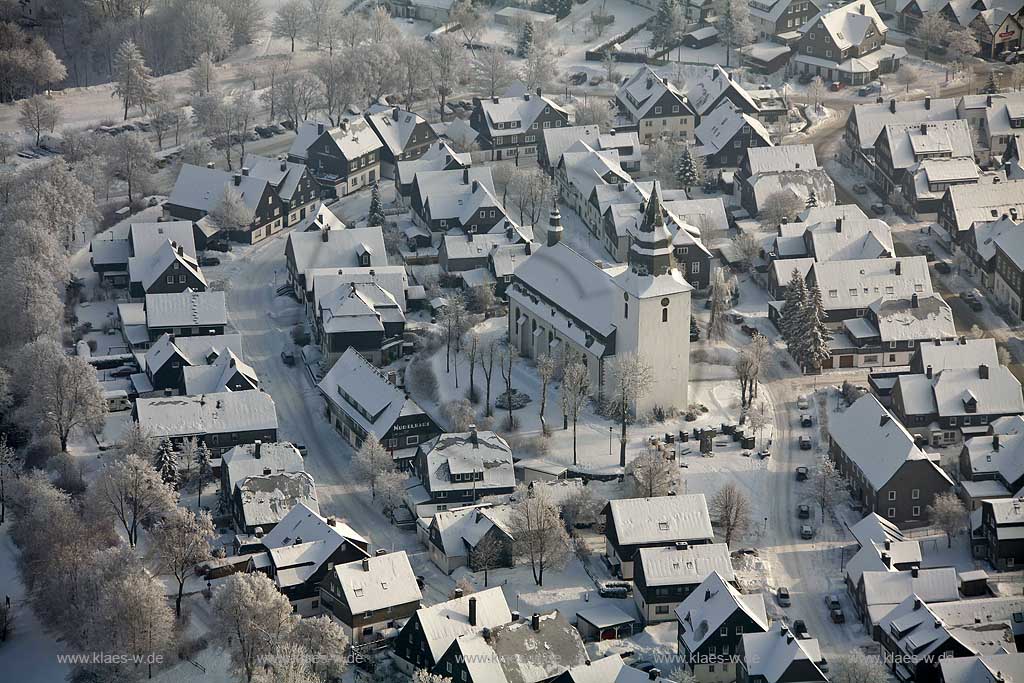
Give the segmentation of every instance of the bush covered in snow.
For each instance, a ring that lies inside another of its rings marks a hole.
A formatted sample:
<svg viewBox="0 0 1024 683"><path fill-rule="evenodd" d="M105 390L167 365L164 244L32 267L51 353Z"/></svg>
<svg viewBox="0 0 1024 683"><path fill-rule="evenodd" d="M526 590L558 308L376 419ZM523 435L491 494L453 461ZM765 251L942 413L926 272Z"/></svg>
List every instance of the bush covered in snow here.
<svg viewBox="0 0 1024 683"><path fill-rule="evenodd" d="M437 377L431 364L428 360L422 357L416 357L410 363L408 367L409 378L413 387L429 400L436 401L438 398L438 393L439 389Z"/></svg>

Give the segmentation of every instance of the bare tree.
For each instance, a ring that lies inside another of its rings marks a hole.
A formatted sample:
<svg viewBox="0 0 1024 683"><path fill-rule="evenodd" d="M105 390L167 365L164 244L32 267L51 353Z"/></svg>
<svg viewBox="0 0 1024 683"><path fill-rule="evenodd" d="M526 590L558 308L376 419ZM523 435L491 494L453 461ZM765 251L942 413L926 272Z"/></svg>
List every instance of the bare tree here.
<svg viewBox="0 0 1024 683"><path fill-rule="evenodd" d="M156 441L148 431L138 423L133 421L128 426L117 443L117 455L123 458L133 454L146 462L152 462L156 456L157 446Z"/></svg>
<svg viewBox="0 0 1024 683"><path fill-rule="evenodd" d="M93 509L120 522L125 531L131 548L137 545L140 526L151 523L174 509L176 504L176 495L170 487L165 484L157 471L148 463L130 454L124 459L109 463L89 490L90 502Z"/></svg>
<svg viewBox="0 0 1024 683"><path fill-rule="evenodd" d="M493 47L486 47L472 51L472 65L474 80L477 88L489 97L496 97L516 79L517 73L510 57L503 50Z"/></svg>
<svg viewBox="0 0 1024 683"><path fill-rule="evenodd" d="M439 112L443 123L445 117L445 104L452 93L454 87L461 77L465 62L464 49L459 40L452 33L446 33L433 40L428 50L429 62L428 77L439 106Z"/></svg>
<svg viewBox="0 0 1024 683"><path fill-rule="evenodd" d="M837 656L832 661L830 676L831 683L874 683L887 680L889 676L889 671L881 659L866 654L858 650L854 650L849 653Z"/></svg>
<svg viewBox="0 0 1024 683"><path fill-rule="evenodd" d="M323 676L330 680L340 680L347 669L349 647L350 643L343 627L327 615L301 619L295 626L287 640L301 646L307 653L306 660L312 662L312 673Z"/></svg>
<svg viewBox="0 0 1024 683"><path fill-rule="evenodd" d="M732 305L733 289L731 280L727 279L724 268L716 268L712 279L710 297L710 318L707 335L709 340L724 340L726 336L727 324L726 313Z"/></svg>
<svg viewBox="0 0 1024 683"><path fill-rule="evenodd" d="M590 372L585 362L579 357L574 354L566 361L561 382L561 396L562 410L566 420L571 421L573 433L573 465L578 464L577 443L577 426L581 411L589 396L590 390Z"/></svg>
<svg viewBox="0 0 1024 683"><path fill-rule="evenodd" d="M188 73L190 86L190 92L195 95L208 95L214 92L216 86L217 76L217 68L210 54L208 53L202 53L196 59Z"/></svg>
<svg viewBox="0 0 1024 683"><path fill-rule="evenodd" d="M181 604L186 580L197 564L209 558L211 553L210 540L216 535L210 514L201 510L197 515L186 508L178 507L153 529L153 551L158 565L162 571L171 574L177 582L178 588L175 600L175 615L181 618Z"/></svg>
<svg viewBox="0 0 1024 683"><path fill-rule="evenodd" d="M480 342L479 335L472 331L468 333L467 358L469 365L469 386L468 399L473 403L479 403L479 397L475 381L475 374L480 352Z"/></svg>
<svg viewBox="0 0 1024 683"><path fill-rule="evenodd" d="M398 56L398 60L395 66L395 75L398 89L402 94L403 103L407 109L412 107L418 92L425 91L427 83L425 79L431 64L429 49L423 41L413 36L405 36L397 42L395 48Z"/></svg>
<svg viewBox="0 0 1024 683"><path fill-rule="evenodd" d="M952 547L952 538L957 535L966 527L968 517L966 509L962 501L953 491L936 495L932 504L928 506L926 511L929 521L943 531L947 538L947 547Z"/></svg>
<svg viewBox="0 0 1024 683"><path fill-rule="evenodd" d="M493 374L494 364L495 359L498 354L496 341L492 340L485 348L484 355L481 361L481 370L483 371L485 380L485 416L490 418L492 414L491 399L491 382Z"/></svg>
<svg viewBox="0 0 1024 683"><path fill-rule="evenodd" d="M38 435L57 436L62 451L66 451L70 435L80 429L99 429L106 414L106 404L96 377L95 369L84 360L76 356L67 356L55 341L41 339L26 346L19 354L19 386L24 396L18 415L21 422L29 427Z"/></svg>
<svg viewBox="0 0 1024 683"><path fill-rule="evenodd" d="M301 0L287 0L280 7L272 23L272 33L274 37L290 39L290 51L295 53L295 40L306 27L306 10Z"/></svg>
<svg viewBox="0 0 1024 683"><path fill-rule="evenodd" d="M536 364L538 376L541 382L540 392L539 415L543 435L547 436L550 432L545 416L547 401L547 390L557 368L557 363L555 358L548 354L542 354L537 359Z"/></svg>
<svg viewBox="0 0 1024 683"><path fill-rule="evenodd" d="M805 208L802 200L791 191L781 190L768 196L761 207L758 216L764 225L773 230L785 220L791 221Z"/></svg>
<svg viewBox="0 0 1024 683"><path fill-rule="evenodd" d="M509 431L514 431L517 425L513 413L513 369L514 351L510 339L507 345L503 347L500 353L499 364L501 374L505 388L505 395L507 407L507 413L506 429Z"/></svg>
<svg viewBox="0 0 1024 683"><path fill-rule="evenodd" d="M447 420L450 432L466 432L475 420L475 413L469 401L465 399L457 399L445 403L442 407L442 412Z"/></svg>
<svg viewBox="0 0 1024 683"><path fill-rule="evenodd" d="M114 584L106 597L100 619L101 629L96 629L105 636L99 644L106 651L115 651L128 655L128 661L146 661L148 656L162 653L174 644L174 619L160 584L141 570L135 570ZM118 680L128 680L127 675ZM151 677L152 666L150 662L149 667Z"/></svg>
<svg viewBox="0 0 1024 683"><path fill-rule="evenodd" d="M733 245L742 263L748 267L753 267L755 260L760 257L761 246L758 240L752 233L742 232L732 240Z"/></svg>
<svg viewBox="0 0 1024 683"><path fill-rule="evenodd" d="M456 371L456 387L458 386L457 353L453 347L466 331L468 324L468 316L465 306L465 300L461 293L457 293L451 295L441 314L440 324L444 327L446 347L446 373L451 373L452 356L455 355Z"/></svg>
<svg viewBox="0 0 1024 683"><path fill-rule="evenodd" d="M23 130L33 135L35 140L35 145L39 145L43 134L47 132L52 133L62 118L62 111L58 104L45 95L35 95L21 101L19 108L19 122Z"/></svg>
<svg viewBox="0 0 1024 683"><path fill-rule="evenodd" d="M6 434L0 434L0 524L5 523L6 511L8 482L12 479L17 477L21 467L21 460L17 455L17 451L12 447L8 443Z"/></svg>
<svg viewBox="0 0 1024 683"><path fill-rule="evenodd" d="M842 476L831 457L827 453L819 455L814 467L812 482L812 490L815 501L819 504L822 522L824 523L826 511L832 509L836 503L842 486Z"/></svg>
<svg viewBox="0 0 1024 683"><path fill-rule="evenodd" d="M194 459L197 469L196 473L197 487L197 509L203 509L201 504L203 487L207 479L212 473L212 453L205 443L201 441L196 446Z"/></svg>
<svg viewBox="0 0 1024 683"><path fill-rule="evenodd" d="M149 181L156 162L154 151L150 142L142 133L124 133L113 138L106 147L108 163L113 174L123 180L127 186L129 204L133 203L140 193L146 193L151 185Z"/></svg>
<svg viewBox="0 0 1024 683"><path fill-rule="evenodd" d="M587 98L583 103L577 103L575 121L577 125L594 125L604 129L611 127L614 116L611 101L605 98L595 96Z"/></svg>
<svg viewBox="0 0 1024 683"><path fill-rule="evenodd" d="M827 93L827 89L824 82L820 76L815 76L808 87L807 96L816 111L820 113L822 110L822 103Z"/></svg>
<svg viewBox="0 0 1024 683"><path fill-rule="evenodd" d="M470 565L475 572L484 571L484 586L488 588L489 571L501 566L504 558L505 550L501 543L492 535L488 534L483 537L471 551L470 556Z"/></svg>
<svg viewBox="0 0 1024 683"><path fill-rule="evenodd" d="M764 429L772 424L773 419L771 413L767 411L767 407L764 401L760 401L756 407L750 404L752 409L747 412L747 426L757 435L758 446L760 446L763 442L761 437Z"/></svg>
<svg viewBox="0 0 1024 683"><path fill-rule="evenodd" d="M537 488L532 491L521 485L517 490L517 499L510 512L509 525L514 541L514 554L529 561L536 584L542 587L545 569L558 569L566 563L569 553L569 538L560 518L557 506L552 502L546 488Z"/></svg>
<svg viewBox="0 0 1024 683"><path fill-rule="evenodd" d="M729 482L722 487L710 502L709 509L712 520L723 532L725 543L731 546L732 542L742 536L749 530L752 520L751 504L748 498L734 482Z"/></svg>
<svg viewBox="0 0 1024 683"><path fill-rule="evenodd" d="M584 485L564 499L561 509L561 515L567 529L573 529L578 524L588 524L596 522L600 513L606 502L594 495L591 486Z"/></svg>
<svg viewBox="0 0 1024 683"><path fill-rule="evenodd" d="M347 108L351 103L353 91L352 82L356 75L352 70L353 62L345 55L340 53L323 56L312 65L311 72L319 81L321 85L321 93L324 110L332 125L339 124Z"/></svg>
<svg viewBox="0 0 1024 683"><path fill-rule="evenodd" d="M925 51L924 58L928 59L932 46L943 44L949 35L953 33L953 25L938 11L924 12L915 29L915 35L920 39Z"/></svg>
<svg viewBox="0 0 1024 683"><path fill-rule="evenodd" d="M652 368L649 363L637 354L629 353L624 353L617 356L613 364L612 371L615 380L614 401L614 409L620 422L620 466L625 467L626 461L627 425L631 417L636 415L636 402L649 391L650 384L654 377Z"/></svg>
<svg viewBox="0 0 1024 683"><path fill-rule="evenodd" d="M626 473L630 479L630 487L633 497L646 498L665 496L675 489L676 479L676 465L655 448L648 448L633 458L626 468Z"/></svg>
<svg viewBox="0 0 1024 683"><path fill-rule="evenodd" d="M357 478L369 485L373 496L376 497L376 490L378 481L383 474L394 470L394 462L391 456L373 434L367 436L362 445L353 457L352 462L353 472Z"/></svg>
<svg viewBox="0 0 1024 683"><path fill-rule="evenodd" d="M253 219L253 213L245 204L240 192L232 186L228 185L224 190L220 201L209 214L210 218L217 227L228 233L245 231L250 227Z"/></svg>
<svg viewBox="0 0 1024 683"><path fill-rule="evenodd" d="M251 682L259 666L259 659L291 633L300 618L294 615L289 599L278 591L272 580L259 572L233 574L214 592L212 610L215 617L215 628L210 630L230 651L233 663L245 672L246 680Z"/></svg>

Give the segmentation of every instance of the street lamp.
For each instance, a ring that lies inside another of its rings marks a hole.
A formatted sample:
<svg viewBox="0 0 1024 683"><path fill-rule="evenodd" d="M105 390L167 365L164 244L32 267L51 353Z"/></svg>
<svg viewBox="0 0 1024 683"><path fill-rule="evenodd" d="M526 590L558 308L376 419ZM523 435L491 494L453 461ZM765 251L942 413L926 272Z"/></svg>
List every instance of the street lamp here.
<svg viewBox="0 0 1024 683"><path fill-rule="evenodd" d="M612 446L613 430L612 426L609 426L609 457L613 456L612 455Z"/></svg>
<svg viewBox="0 0 1024 683"><path fill-rule="evenodd" d="M766 533L767 529L768 518L769 520L768 516L765 516L764 519L764 528L763 533L767 534Z"/></svg>

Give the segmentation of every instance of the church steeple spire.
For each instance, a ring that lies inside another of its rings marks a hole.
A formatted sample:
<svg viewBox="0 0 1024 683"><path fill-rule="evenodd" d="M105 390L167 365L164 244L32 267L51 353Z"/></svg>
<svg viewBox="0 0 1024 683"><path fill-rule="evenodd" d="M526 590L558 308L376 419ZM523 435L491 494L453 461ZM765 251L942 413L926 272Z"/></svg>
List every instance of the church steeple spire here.
<svg viewBox="0 0 1024 683"><path fill-rule="evenodd" d="M561 219L560 212L558 208L558 199L553 197L552 208L549 217L549 223L547 229L547 246L552 247L560 242L563 234L563 228L561 224Z"/></svg>
<svg viewBox="0 0 1024 683"><path fill-rule="evenodd" d="M660 275L669 272L672 267L672 235L666 225L664 208L661 202L660 182L655 181L650 197L644 208L642 220L638 226L629 250L628 261L631 270L638 274Z"/></svg>

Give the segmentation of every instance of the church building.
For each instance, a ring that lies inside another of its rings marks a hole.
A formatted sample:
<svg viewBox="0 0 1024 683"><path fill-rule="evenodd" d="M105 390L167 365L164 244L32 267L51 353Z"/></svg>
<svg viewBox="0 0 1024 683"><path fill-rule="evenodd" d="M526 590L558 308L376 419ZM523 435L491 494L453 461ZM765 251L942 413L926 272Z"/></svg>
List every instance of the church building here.
<svg viewBox="0 0 1024 683"><path fill-rule="evenodd" d="M593 262L561 242L562 227L557 205L550 214L546 246L540 248L516 270L507 291L510 305L509 334L512 343L521 355L532 358L571 352L582 358L590 371L592 392L600 397L615 390L615 360L622 355L637 354L655 371L647 391L637 400L634 411L642 416L656 407L685 409L688 404L689 338L692 287L676 267L672 249L672 235L666 225L660 185L656 183L643 212L643 219L630 246L626 264L605 265Z"/></svg>

